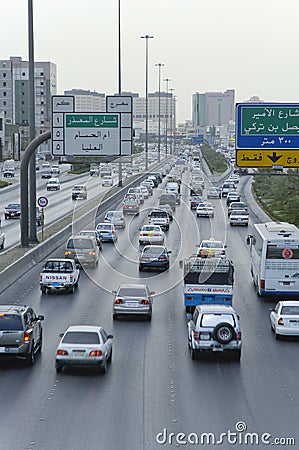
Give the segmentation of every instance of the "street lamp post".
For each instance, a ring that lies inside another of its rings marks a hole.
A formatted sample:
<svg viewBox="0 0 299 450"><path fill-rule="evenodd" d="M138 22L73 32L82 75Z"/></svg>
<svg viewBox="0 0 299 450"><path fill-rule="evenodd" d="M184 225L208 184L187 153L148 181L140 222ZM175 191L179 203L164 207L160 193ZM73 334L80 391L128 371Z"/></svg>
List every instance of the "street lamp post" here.
<svg viewBox="0 0 299 450"><path fill-rule="evenodd" d="M120 4L121 0L118 0L118 92L120 96L121 94L121 11ZM121 146L120 148L119 160L118 167L118 186L121 187L123 186L122 179L122 171L121 150Z"/></svg>
<svg viewBox="0 0 299 450"><path fill-rule="evenodd" d="M169 89L170 93L170 128L171 132L170 147L170 154L173 154L173 92L176 90L173 88L171 88Z"/></svg>
<svg viewBox="0 0 299 450"><path fill-rule="evenodd" d="M145 70L146 74L145 81L145 107L146 105L145 118L145 170L148 170L148 39L154 38L152 37L154 36L145 35L140 37L144 39L145 39L146 45L146 57Z"/></svg>
<svg viewBox="0 0 299 450"><path fill-rule="evenodd" d="M176 96L174 96L173 103L174 108L173 121L173 131L174 129L173 138L173 154L176 154Z"/></svg>
<svg viewBox="0 0 299 450"><path fill-rule="evenodd" d="M165 65L162 63L158 63L154 65L157 66L158 66L158 76L159 74L158 81L158 90L159 94L158 99L158 162L160 162L160 156L161 136L161 67Z"/></svg>
<svg viewBox="0 0 299 450"><path fill-rule="evenodd" d="M166 113L165 130L165 148L166 158L167 156L167 152L168 146L167 148L168 142L167 142L168 124L168 84L171 79L169 78L164 79L164 80L166 83Z"/></svg>

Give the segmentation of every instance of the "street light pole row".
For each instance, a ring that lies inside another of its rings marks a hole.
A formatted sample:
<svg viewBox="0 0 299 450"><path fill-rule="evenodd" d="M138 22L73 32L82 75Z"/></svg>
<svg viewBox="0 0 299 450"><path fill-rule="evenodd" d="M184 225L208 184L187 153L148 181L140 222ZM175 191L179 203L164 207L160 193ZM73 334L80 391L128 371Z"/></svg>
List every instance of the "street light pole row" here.
<svg viewBox="0 0 299 450"><path fill-rule="evenodd" d="M161 67L165 65L162 63L158 63L154 65L159 67L158 68L158 113L158 162L160 162L160 158L161 152L160 147L161 149Z"/></svg>
<svg viewBox="0 0 299 450"><path fill-rule="evenodd" d="M148 40L153 38L153 36L147 35L143 35L145 36L141 36L141 38L145 39L146 45L146 49L145 74L145 103L146 110L145 113L145 165L145 169L147 172L148 168Z"/></svg>

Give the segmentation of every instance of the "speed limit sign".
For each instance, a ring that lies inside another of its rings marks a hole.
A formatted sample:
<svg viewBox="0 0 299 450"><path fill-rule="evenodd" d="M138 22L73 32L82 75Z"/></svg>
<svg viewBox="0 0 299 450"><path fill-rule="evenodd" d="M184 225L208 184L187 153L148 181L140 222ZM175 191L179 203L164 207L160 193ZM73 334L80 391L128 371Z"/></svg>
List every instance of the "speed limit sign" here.
<svg viewBox="0 0 299 450"><path fill-rule="evenodd" d="M37 202L39 206L43 208L47 206L48 204L48 198L44 196L42 196L38 198Z"/></svg>

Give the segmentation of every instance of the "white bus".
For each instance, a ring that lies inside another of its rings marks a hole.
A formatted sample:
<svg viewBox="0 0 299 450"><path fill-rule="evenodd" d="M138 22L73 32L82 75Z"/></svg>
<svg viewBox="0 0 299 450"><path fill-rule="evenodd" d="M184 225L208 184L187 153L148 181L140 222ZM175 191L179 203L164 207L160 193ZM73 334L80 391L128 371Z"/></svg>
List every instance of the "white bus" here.
<svg viewBox="0 0 299 450"><path fill-rule="evenodd" d="M251 261L251 273L256 289L257 295L262 296L299 297L299 230L295 225L284 222L267 222L254 225L253 234L248 236L246 243L250 245Z"/></svg>

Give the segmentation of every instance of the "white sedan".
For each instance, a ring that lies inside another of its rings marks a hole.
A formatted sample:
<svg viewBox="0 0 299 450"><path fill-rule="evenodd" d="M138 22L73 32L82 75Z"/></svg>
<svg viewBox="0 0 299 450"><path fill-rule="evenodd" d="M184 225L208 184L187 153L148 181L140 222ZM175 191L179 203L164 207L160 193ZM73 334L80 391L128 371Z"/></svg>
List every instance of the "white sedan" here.
<svg viewBox="0 0 299 450"><path fill-rule="evenodd" d="M197 217L214 217L214 207L211 203L207 202L202 202L200 203L199 203L196 209L196 213Z"/></svg>
<svg viewBox="0 0 299 450"><path fill-rule="evenodd" d="M248 226L249 222L249 215L248 211L244 210L237 210L233 209L229 217L230 224L231 226L235 225L239 225Z"/></svg>
<svg viewBox="0 0 299 450"><path fill-rule="evenodd" d="M140 245L145 244L158 244L162 245L164 243L165 235L160 226L158 225L145 225L141 228L139 236L139 243Z"/></svg>
<svg viewBox="0 0 299 450"><path fill-rule="evenodd" d="M275 335L276 340L281 336L299 336L299 301L294 301L288 300L286 301L279 301L274 309L270 312L270 320L271 328Z"/></svg>
<svg viewBox="0 0 299 450"><path fill-rule="evenodd" d="M56 353L55 365L57 373L61 373L64 367L91 367L98 368L101 373L106 373L108 364L112 359L112 335L106 333L104 329L100 326L82 325L75 326L70 326L65 332L60 335L62 338L58 346Z"/></svg>

